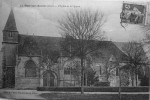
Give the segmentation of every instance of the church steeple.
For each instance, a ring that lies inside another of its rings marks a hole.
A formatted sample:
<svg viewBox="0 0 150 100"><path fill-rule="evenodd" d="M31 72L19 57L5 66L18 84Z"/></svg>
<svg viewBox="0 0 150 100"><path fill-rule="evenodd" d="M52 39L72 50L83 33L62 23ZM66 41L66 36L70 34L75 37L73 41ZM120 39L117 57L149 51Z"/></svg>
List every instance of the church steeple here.
<svg viewBox="0 0 150 100"><path fill-rule="evenodd" d="M4 87L8 87L11 88L15 87L15 68L17 61L18 42L18 32L16 26L15 17L13 11L13 9L11 9L10 13L7 20L6 24L3 31L3 43L2 41L3 50L4 58L3 58L5 62L4 69L8 69L7 70L3 70L4 73L6 73L3 77L5 78L3 79L7 81L2 82L4 83Z"/></svg>
<svg viewBox="0 0 150 100"><path fill-rule="evenodd" d="M4 30L9 31L17 31L17 29L14 15L13 10L14 9L11 9L8 19L5 26Z"/></svg>
<svg viewBox="0 0 150 100"><path fill-rule="evenodd" d="M16 25L14 13L12 7L6 23L3 31L3 43L18 43L18 33Z"/></svg>

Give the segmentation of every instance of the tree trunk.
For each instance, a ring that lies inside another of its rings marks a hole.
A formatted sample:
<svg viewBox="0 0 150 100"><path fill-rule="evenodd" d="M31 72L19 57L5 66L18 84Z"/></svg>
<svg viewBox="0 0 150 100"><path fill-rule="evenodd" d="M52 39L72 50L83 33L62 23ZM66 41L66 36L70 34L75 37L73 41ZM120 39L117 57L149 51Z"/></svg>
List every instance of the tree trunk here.
<svg viewBox="0 0 150 100"><path fill-rule="evenodd" d="M121 73L119 68L119 100L121 100Z"/></svg>
<svg viewBox="0 0 150 100"><path fill-rule="evenodd" d="M132 86L134 86L134 74L132 72L131 75Z"/></svg>
<svg viewBox="0 0 150 100"><path fill-rule="evenodd" d="M87 73L84 73L84 85L87 86Z"/></svg>
<svg viewBox="0 0 150 100"><path fill-rule="evenodd" d="M83 58L81 56L81 94L84 94L84 69L83 62Z"/></svg>
<svg viewBox="0 0 150 100"><path fill-rule="evenodd" d="M134 84L133 75L131 79L132 81L132 86L134 86Z"/></svg>
<svg viewBox="0 0 150 100"><path fill-rule="evenodd" d="M137 77L137 74L135 75L136 81L136 87L138 83Z"/></svg>
<svg viewBox="0 0 150 100"><path fill-rule="evenodd" d="M136 86L138 86L138 67L136 70L136 75L135 73L136 77Z"/></svg>
<svg viewBox="0 0 150 100"><path fill-rule="evenodd" d="M134 86L134 69L131 69L131 76L132 86Z"/></svg>

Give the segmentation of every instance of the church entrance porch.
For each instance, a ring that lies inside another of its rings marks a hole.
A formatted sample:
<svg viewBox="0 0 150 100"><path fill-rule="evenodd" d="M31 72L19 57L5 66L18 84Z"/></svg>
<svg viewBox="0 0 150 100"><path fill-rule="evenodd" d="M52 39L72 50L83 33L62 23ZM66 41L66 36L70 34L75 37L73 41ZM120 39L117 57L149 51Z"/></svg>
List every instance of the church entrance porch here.
<svg viewBox="0 0 150 100"><path fill-rule="evenodd" d="M43 75L43 86L49 87L50 86L58 86L56 85L57 83L57 78L54 72L50 71L46 71Z"/></svg>

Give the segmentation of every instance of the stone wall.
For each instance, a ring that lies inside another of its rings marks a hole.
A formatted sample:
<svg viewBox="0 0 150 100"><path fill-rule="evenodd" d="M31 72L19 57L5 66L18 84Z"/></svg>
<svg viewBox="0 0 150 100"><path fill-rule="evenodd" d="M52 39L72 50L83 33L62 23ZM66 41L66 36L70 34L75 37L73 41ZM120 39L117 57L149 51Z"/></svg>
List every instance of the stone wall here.
<svg viewBox="0 0 150 100"><path fill-rule="evenodd" d="M22 57L24 56L20 57L19 56L20 62L18 63L18 67L17 65L15 70L16 70L15 74L16 72L15 77L15 88L31 88L35 89L36 87L40 86L40 74L38 69L37 71L37 77L25 77L25 65L28 60L32 59L32 61L34 61L34 62L38 68L39 66L39 57L30 57L32 58L28 57Z"/></svg>
<svg viewBox="0 0 150 100"><path fill-rule="evenodd" d="M75 65L77 62L80 63L80 59L76 58L73 60L65 60L65 58L64 58L62 63L61 66L62 67L60 71L60 87L63 86L67 86L65 87L70 86L80 86L80 81L79 83L80 79L76 77L75 76L74 74L76 73L69 75L71 74L65 74L64 72L65 68L71 68L69 67L74 68L75 68ZM77 70L81 71L78 69L77 69Z"/></svg>
<svg viewBox="0 0 150 100"><path fill-rule="evenodd" d="M3 56L3 54L4 53L0 52L0 88L2 88L3 81L2 80L2 66L3 58L2 60Z"/></svg>
<svg viewBox="0 0 150 100"><path fill-rule="evenodd" d="M6 61L6 66L10 66L14 67L16 64L16 49L17 47L16 46L18 45L14 44L3 44L4 48L4 53Z"/></svg>
<svg viewBox="0 0 150 100"><path fill-rule="evenodd" d="M24 89L26 88L31 89L29 88L35 89L40 86L40 82L39 78L29 78L21 77L17 77L16 79L16 83L15 86L16 84L15 88L18 89Z"/></svg>

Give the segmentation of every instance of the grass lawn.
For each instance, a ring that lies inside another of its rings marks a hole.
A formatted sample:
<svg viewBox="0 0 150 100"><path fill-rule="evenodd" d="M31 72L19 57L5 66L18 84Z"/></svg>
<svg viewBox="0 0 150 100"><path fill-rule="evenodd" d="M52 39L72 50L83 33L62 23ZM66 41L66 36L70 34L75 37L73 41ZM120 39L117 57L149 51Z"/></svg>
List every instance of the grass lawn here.
<svg viewBox="0 0 150 100"><path fill-rule="evenodd" d="M87 94L81 95L81 94L65 93L44 93L39 96L41 96L47 99L52 100L119 100L118 98L119 98L117 94ZM147 94L123 94L121 95L122 99L121 100L149 100L149 95Z"/></svg>

